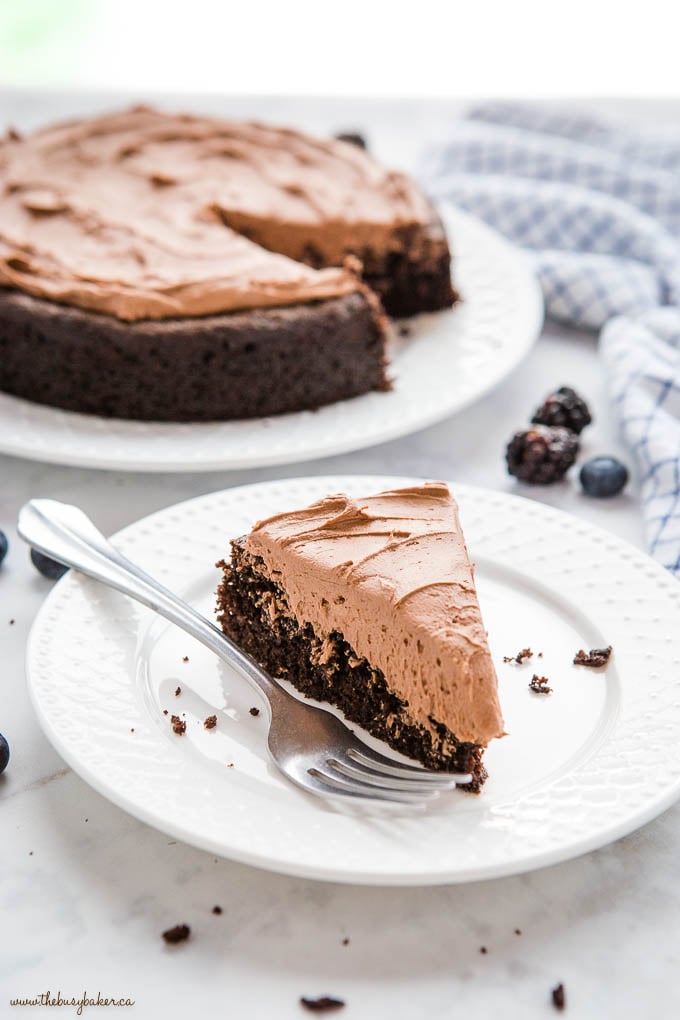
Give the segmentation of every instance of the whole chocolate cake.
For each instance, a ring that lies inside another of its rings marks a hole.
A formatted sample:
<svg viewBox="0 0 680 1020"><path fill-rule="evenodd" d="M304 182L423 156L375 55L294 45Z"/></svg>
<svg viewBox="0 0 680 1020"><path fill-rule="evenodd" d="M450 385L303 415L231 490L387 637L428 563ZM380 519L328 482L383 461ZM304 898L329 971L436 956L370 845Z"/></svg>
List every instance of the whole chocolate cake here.
<svg viewBox="0 0 680 1020"><path fill-rule="evenodd" d="M471 790L478 790L487 775L481 759L488 741L504 734L495 673L455 501L444 483L426 483L421 486L386 492L356 500L343 495L330 496L304 509L280 514L257 523L249 535L233 542L231 560L220 564L225 574L218 591L219 619L225 632L276 676L288 679L306 695L332 703L375 736L432 769L472 773Z"/></svg>
<svg viewBox="0 0 680 1020"><path fill-rule="evenodd" d="M449 250L442 226L427 199L407 176L386 170L357 146L338 140L317 140L292 130L188 115L172 115L142 108L52 127L23 138L12 131L0 145L0 389L42 403L106 416L173 421L244 418L314 407L389 385L385 372L386 311L396 316L449 307L453 302Z"/></svg>

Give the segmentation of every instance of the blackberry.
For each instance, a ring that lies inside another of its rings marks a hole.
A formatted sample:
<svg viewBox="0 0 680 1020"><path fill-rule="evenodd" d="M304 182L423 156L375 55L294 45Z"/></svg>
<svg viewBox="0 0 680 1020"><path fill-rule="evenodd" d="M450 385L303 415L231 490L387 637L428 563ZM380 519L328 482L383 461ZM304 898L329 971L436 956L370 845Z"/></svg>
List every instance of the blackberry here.
<svg viewBox="0 0 680 1020"><path fill-rule="evenodd" d="M357 131L343 131L335 134L334 137L335 139L355 146L365 150L367 149L367 143L365 137Z"/></svg>
<svg viewBox="0 0 680 1020"><path fill-rule="evenodd" d="M531 420L533 423L557 427L564 427L579 435L585 427L592 422L592 418L588 406L572 388L563 386L546 398L544 402L536 411Z"/></svg>
<svg viewBox="0 0 680 1020"><path fill-rule="evenodd" d="M508 473L529 484L550 484L562 479L576 459L579 448L579 438L571 431L565 428L537 425L528 429L516 432L506 448Z"/></svg>

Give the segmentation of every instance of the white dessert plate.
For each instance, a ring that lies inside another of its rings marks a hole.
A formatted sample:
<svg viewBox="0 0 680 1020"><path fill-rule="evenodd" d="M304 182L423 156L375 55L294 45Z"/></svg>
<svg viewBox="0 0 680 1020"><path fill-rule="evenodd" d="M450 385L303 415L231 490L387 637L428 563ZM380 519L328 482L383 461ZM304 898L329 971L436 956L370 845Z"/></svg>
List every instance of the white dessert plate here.
<svg viewBox="0 0 680 1020"><path fill-rule="evenodd" d="M37 460L95 468L146 471L194 471L236 469L308 460L374 445L421 429L465 407L494 387L523 359L540 332L543 313L542 296L524 255L483 223L450 206L441 212L454 250L454 279L464 300L454 309L409 320L409 337L401 337L396 328L390 345L392 392L373 393L308 412L237 422L179 424L134 422L83 415L57 410L0 393L0 452Z"/></svg>
<svg viewBox="0 0 680 1020"><path fill-rule="evenodd" d="M193 640L143 607L77 574L67 574L48 597L33 626L27 654L29 686L41 726L60 754L86 782L125 810L174 837L217 854L267 869L313 878L354 883L408 885L462 882L516 873L571 858L620 837L658 815L680 795L680 585L642 553L605 532L535 501L453 484L472 557L476 561L479 596L499 674L507 737L493 742L485 755L490 778L479 796L453 791L425 810L376 808L347 813L294 787L268 762L264 712L254 717L248 709L263 706L247 683ZM218 573L213 564L227 552L228 540L246 532L260 516L303 506L325 494L343 490L355 496L413 483L413 479L353 476L286 480L219 491L166 509L125 528L114 539L125 553L207 614L212 614ZM609 644L615 649L606 671L573 666L575 651ZM534 672L549 677L552 695L533 694L528 685ZM502 661L528 645L535 656L521 666ZM185 714L186 734L176 737L169 724L171 714ZM206 731L202 721L216 713L217 728Z"/></svg>

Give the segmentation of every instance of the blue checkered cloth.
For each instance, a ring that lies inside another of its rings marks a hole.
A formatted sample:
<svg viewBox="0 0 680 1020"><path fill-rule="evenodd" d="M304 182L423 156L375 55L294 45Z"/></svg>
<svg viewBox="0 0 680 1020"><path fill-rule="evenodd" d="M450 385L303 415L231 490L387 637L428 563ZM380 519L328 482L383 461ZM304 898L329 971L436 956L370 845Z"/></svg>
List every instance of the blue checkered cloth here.
<svg viewBox="0 0 680 1020"><path fill-rule="evenodd" d="M646 531L652 555L680 577L680 131L675 128L632 131L546 107L502 102L481 105L453 127L450 139L426 152L420 174L432 196L450 200L485 220L531 254L544 295L549 317L600 333L600 348L611 396L619 412L623 434L637 461Z"/></svg>

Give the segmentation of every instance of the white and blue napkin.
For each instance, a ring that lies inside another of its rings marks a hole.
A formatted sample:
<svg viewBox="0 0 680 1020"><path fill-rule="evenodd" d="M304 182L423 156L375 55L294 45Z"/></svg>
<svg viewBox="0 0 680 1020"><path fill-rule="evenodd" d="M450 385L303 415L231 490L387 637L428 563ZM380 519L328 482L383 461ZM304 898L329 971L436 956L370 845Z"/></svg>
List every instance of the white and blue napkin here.
<svg viewBox="0 0 680 1020"><path fill-rule="evenodd" d="M618 407L624 436L638 463L646 532L652 556L680 577L680 133L677 129L632 131L546 107L501 102L481 105L453 127L450 138L426 154L421 175L430 194L448 199L481 218L531 253L544 294L547 312L554 319L600 332L600 346L612 399Z"/></svg>

